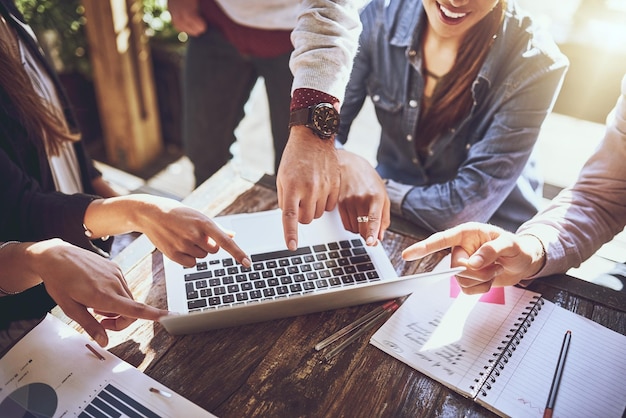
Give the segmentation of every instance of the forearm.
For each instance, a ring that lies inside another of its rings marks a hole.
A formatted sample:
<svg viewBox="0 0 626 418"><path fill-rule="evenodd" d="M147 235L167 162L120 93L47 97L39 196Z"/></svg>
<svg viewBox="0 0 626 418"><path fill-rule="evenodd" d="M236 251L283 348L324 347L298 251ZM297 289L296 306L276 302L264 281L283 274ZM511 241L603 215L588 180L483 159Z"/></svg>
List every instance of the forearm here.
<svg viewBox="0 0 626 418"><path fill-rule="evenodd" d="M162 198L148 195L137 194L103 199L94 200L88 207L85 213L84 222L85 228L91 232L91 239L101 238L110 235L118 235L130 232L145 232L145 226Z"/></svg>
<svg viewBox="0 0 626 418"><path fill-rule="evenodd" d="M345 89L351 70L354 57L356 53L361 25L358 13L358 2L351 0L308 0L303 2L303 12L299 17L298 22L292 33L292 41L294 45L294 52L290 63L290 67L294 75L294 79L292 91L298 88L308 88L320 91L336 97L341 101L344 97Z"/></svg>
<svg viewBox="0 0 626 418"><path fill-rule="evenodd" d="M545 266L547 259L547 255L544 244L540 237L527 233L517 234L518 245L520 246L521 251L529 257L530 261L522 280L527 278L536 276Z"/></svg>
<svg viewBox="0 0 626 418"><path fill-rule="evenodd" d="M620 101L614 112L614 120L609 123L604 140L587 162L582 170L578 180L574 185L562 191L543 211L520 227L519 233L531 233L540 237L546 246L547 256L546 268L541 271L541 275L564 272L570 268L578 266L618 233L623 230L626 216L626 168L623 162L626 158L626 107Z"/></svg>
<svg viewBox="0 0 626 418"><path fill-rule="evenodd" d="M563 273L573 267L577 267L592 255L605 243L612 239L624 226L623 220L625 215L607 210L611 206L589 191L585 192L590 195L586 198L580 194L580 190L574 194L571 189L566 189L556 198L540 213L519 228L518 234L531 234L537 237L544 243L547 254L545 267L538 273L539 277L559 273ZM595 190L602 190L602 186L596 185Z"/></svg>
<svg viewBox="0 0 626 418"><path fill-rule="evenodd" d="M7 293L18 293L30 288L42 282L42 271L50 267L45 256L46 251L59 245L70 245L65 243L60 239L56 238L39 242L7 242L0 245L0 265L2 265L2 269L0 269L0 287ZM2 293L5 293L0 291L0 296L7 296Z"/></svg>

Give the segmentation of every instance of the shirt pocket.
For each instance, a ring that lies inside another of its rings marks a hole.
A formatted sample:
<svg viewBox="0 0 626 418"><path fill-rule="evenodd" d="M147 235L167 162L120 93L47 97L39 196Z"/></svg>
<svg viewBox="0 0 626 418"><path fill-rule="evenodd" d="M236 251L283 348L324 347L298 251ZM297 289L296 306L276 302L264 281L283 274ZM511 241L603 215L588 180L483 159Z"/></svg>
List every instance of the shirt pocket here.
<svg viewBox="0 0 626 418"><path fill-rule="evenodd" d="M381 89L372 89L370 95L370 97L375 109L378 118L381 125L386 128L391 127L396 127L393 129L398 129L402 126L401 122L403 106L402 102L393 98L385 93L385 91Z"/></svg>

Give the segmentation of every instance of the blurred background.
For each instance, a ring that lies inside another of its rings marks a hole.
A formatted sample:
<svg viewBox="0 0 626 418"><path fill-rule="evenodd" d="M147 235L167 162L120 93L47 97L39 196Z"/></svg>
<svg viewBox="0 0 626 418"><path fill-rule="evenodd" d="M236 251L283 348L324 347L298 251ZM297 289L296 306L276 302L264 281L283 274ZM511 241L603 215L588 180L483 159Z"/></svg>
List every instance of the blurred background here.
<svg viewBox="0 0 626 418"><path fill-rule="evenodd" d="M130 16L140 20L140 28L149 56L158 111L157 123L160 134L161 152L144 162L130 166L107 152L101 121L106 117L106 111L99 106L93 86L97 80L94 74L86 28L89 24L84 8L94 1L68 0L17 0L16 2L48 51L76 108L90 152L99 160L143 177L151 176L169 162L181 156L180 80L187 35L179 33L172 27L166 0L96 0L111 4L113 11L124 7ZM570 59L571 65L554 110L558 113L601 124L614 103L622 74L626 73L626 0L518 0L519 5L535 16L537 23L549 29L562 50ZM253 94L251 102L264 104L264 91L259 87ZM262 128L262 136L269 136L269 131Z"/></svg>
<svg viewBox="0 0 626 418"><path fill-rule="evenodd" d="M52 58L76 111L88 149L107 180L122 191L143 192L183 199L194 189L193 168L188 159L182 155L181 130L181 77L187 37L173 29L165 0L15 0ZM518 4L534 16L536 23L548 29L571 64L553 112L544 123L535 150L545 178L544 198L549 199L577 178L578 172L603 135L606 115L615 104L622 76L626 71L626 0L518 0ZM235 132L238 139L231 149L233 156L232 166L245 178L253 178L259 172L273 173L273 156L267 102L262 79L255 87L246 106L246 115ZM578 268L569 270L569 275L620 290L624 285L613 276L601 274L626 261L626 230ZM368 99L353 125L346 147L374 163L380 129L371 103ZM207 138L207 153L211 143Z"/></svg>
<svg viewBox="0 0 626 418"><path fill-rule="evenodd" d="M537 18L537 23L549 29L560 48L570 60L571 65L565 79L563 88L553 111L594 122L604 123L607 113L615 103L621 79L626 70L626 0L518 0L519 4L531 12Z"/></svg>

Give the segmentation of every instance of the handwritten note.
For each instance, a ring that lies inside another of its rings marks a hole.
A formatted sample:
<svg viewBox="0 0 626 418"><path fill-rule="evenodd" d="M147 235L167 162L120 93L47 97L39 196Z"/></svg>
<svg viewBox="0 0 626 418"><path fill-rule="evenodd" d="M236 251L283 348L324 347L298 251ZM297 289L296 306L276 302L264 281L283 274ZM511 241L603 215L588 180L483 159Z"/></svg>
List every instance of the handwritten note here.
<svg viewBox="0 0 626 418"><path fill-rule="evenodd" d="M417 369L449 386L458 387L463 394L473 397L477 392L474 380L493 356L493 351L488 349L496 341L503 341L518 317L511 312L520 312L533 301L535 294L515 288L502 288L509 303L503 305L479 302L481 295L467 295L463 293L453 296L450 293L449 281L442 281L431 286L421 294L413 294L402 306L372 338L371 343L386 351ZM510 325L502 327L503 323Z"/></svg>
<svg viewBox="0 0 626 418"><path fill-rule="evenodd" d="M500 288L502 303L485 302L482 296L451 292L451 282L441 281L420 292L412 294L396 312L371 338L372 344L428 376L500 414L515 416L542 416L564 333L569 328L572 332L572 339L555 411L555 416L588 416L621 417L626 407L626 386L623 381L626 374L626 337L589 320L541 299L539 294L517 287Z"/></svg>

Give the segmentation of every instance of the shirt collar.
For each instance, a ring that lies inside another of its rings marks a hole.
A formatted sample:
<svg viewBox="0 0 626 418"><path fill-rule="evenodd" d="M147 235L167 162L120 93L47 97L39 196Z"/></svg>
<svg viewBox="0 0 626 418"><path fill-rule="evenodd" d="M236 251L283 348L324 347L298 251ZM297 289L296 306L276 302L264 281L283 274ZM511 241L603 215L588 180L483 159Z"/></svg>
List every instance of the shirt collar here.
<svg viewBox="0 0 626 418"><path fill-rule="evenodd" d="M393 2L393 4L386 3L385 9L385 23L388 27L389 37L389 41L391 45L399 47L408 47L412 46L415 35L420 30L421 26L426 20L424 13L423 6L421 1L412 2Z"/></svg>

